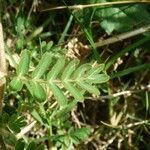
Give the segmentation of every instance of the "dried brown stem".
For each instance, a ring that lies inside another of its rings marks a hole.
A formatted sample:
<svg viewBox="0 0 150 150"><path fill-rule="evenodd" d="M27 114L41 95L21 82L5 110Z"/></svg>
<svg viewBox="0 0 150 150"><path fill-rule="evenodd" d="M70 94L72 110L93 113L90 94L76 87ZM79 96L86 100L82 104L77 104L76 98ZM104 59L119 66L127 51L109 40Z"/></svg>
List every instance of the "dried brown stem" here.
<svg viewBox="0 0 150 150"><path fill-rule="evenodd" d="M6 60L5 55L4 44L3 31L1 19L1 12L2 10L0 6L0 114L2 113L2 109L4 94L5 84L6 82L5 77L7 73Z"/></svg>
<svg viewBox="0 0 150 150"><path fill-rule="evenodd" d="M85 97L85 99L93 100L97 101L98 100L110 99L124 95L122 96L129 96L133 94L142 92L143 91L148 91L149 93L150 89L150 84L149 84L147 85L141 89L139 90L131 90L123 91L116 93L115 93L111 95L100 96L95 98L93 97Z"/></svg>
<svg viewBox="0 0 150 150"><path fill-rule="evenodd" d="M129 38L142 34L150 31L150 25L146 26L136 29L132 31L131 31L121 34L115 36L107 39L106 40L102 40L98 42L95 43L96 48L97 47L100 47L111 44L124 40L128 38Z"/></svg>
<svg viewBox="0 0 150 150"><path fill-rule="evenodd" d="M102 40L95 43L95 47L97 48L107 45L123 41L123 40L136 36L150 31L150 25L146 25L148 26L144 26L134 30L120 34L117 35L113 37L111 37L107 39ZM86 57L89 55L92 49L91 45L87 45L89 52Z"/></svg>
<svg viewBox="0 0 150 150"><path fill-rule="evenodd" d="M77 9L81 9L93 7L98 7L107 6L118 5L123 4L127 4L142 3L148 3L149 5L150 1L148 0L130 0L126 1L122 1L110 2L98 3L92 4L80 5L66 6L61 6L45 9L40 12L45 11L57 10L64 9L73 9L73 10Z"/></svg>

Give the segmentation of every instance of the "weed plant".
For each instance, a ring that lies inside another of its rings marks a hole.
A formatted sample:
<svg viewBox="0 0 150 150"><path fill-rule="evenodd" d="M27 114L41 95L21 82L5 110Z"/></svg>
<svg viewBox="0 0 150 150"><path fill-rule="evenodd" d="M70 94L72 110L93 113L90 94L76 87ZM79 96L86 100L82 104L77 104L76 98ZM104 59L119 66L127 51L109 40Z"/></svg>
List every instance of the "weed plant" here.
<svg viewBox="0 0 150 150"><path fill-rule="evenodd" d="M7 62L7 73L2 112L0 116L0 150L58 150L90 150L141 149L149 150L150 144L149 140L150 136L150 92L150 83L149 79L150 71L150 33L150 11L148 3L132 2L101 0L75 0L71 2L38 0L29 1L21 0L0 0L1 10L1 22L3 26L3 32L5 44L5 54ZM86 6L92 4L88 7L78 9L79 4ZM101 6L96 6L93 4L101 4ZM1 64L2 56L0 62Z"/></svg>

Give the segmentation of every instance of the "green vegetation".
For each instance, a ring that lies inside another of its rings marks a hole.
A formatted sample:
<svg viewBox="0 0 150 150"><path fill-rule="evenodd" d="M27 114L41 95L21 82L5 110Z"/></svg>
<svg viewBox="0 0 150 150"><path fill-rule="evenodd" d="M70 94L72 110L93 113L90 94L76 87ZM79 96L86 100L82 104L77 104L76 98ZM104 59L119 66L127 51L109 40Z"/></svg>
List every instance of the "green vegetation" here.
<svg viewBox="0 0 150 150"><path fill-rule="evenodd" d="M107 0L94 0L54 1L52 2L44 0L0 0L0 104L0 150L82 150L83 150L132 149L149 149L150 145L149 139L150 137L150 82L149 78L150 72L150 33L150 13L149 2L136 0L131 1ZM6 68L5 61L7 61L7 70Z"/></svg>

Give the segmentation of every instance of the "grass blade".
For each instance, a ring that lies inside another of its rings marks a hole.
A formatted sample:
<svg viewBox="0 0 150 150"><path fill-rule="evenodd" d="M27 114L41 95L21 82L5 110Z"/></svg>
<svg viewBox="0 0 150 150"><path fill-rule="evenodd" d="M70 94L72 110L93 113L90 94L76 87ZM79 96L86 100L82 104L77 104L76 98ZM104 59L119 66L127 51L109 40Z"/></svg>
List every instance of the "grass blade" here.
<svg viewBox="0 0 150 150"><path fill-rule="evenodd" d="M110 77L111 79L123 76L127 75L134 72L141 71L146 69L150 69L150 64L143 64L145 65L141 65L134 67L129 68L122 71L116 72L118 73L113 73Z"/></svg>
<svg viewBox="0 0 150 150"><path fill-rule="evenodd" d="M62 35L59 40L58 43L59 44L63 42L64 42L65 36L66 36L69 29L73 20L73 16L72 13L65 28L62 34Z"/></svg>
<svg viewBox="0 0 150 150"><path fill-rule="evenodd" d="M109 67L113 65L118 58L122 56L126 53L132 50L133 50L139 46L150 40L150 36L148 36L144 38L143 39L138 41L138 42L135 43L130 45L122 50L118 53L115 55L111 57L113 58L110 58L106 64L105 70L106 68L106 71Z"/></svg>

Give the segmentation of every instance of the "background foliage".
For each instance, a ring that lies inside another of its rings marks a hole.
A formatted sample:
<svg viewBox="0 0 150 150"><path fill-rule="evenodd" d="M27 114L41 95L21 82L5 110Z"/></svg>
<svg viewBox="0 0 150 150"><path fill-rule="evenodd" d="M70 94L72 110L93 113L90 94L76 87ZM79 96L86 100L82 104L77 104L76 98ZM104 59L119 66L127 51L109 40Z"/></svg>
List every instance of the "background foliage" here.
<svg viewBox="0 0 150 150"><path fill-rule="evenodd" d="M150 145L149 141L150 129L150 122L149 117L150 113L149 100L149 72L150 65L149 44L150 36L148 32L139 35L122 41L112 44L107 44L99 48L96 43L112 37L116 37L120 34L144 27L150 25L150 10L148 4L129 4L94 7L76 10L67 9L48 11L42 11L48 8L55 7L62 5L66 6L78 4L90 4L106 2L113 2L106 0L75 0L71 2L63 1L55 1L35 0L31 1L19 0L3 1L2 21L4 30L5 47L9 73L8 73L3 112L0 118L0 133L1 149L31 150L62 149L60 150L73 149L81 150L86 149L96 150L107 149L148 149Z"/></svg>

